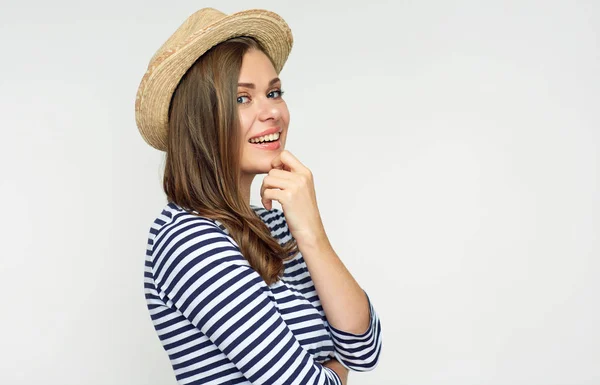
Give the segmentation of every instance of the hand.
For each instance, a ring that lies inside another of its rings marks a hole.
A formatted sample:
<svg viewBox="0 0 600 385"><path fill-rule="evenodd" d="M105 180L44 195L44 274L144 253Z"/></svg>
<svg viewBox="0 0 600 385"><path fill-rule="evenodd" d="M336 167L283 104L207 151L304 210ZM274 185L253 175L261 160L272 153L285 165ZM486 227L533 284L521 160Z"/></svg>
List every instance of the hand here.
<svg viewBox="0 0 600 385"><path fill-rule="evenodd" d="M272 168L264 178L261 188L261 202L266 209L272 210L272 200L277 200L282 206L288 227L299 246L303 244L313 243L325 237L325 232L317 205L313 176L310 170L306 167L293 155L288 150L284 150L271 161Z"/></svg>
<svg viewBox="0 0 600 385"><path fill-rule="evenodd" d="M327 367L333 370L337 373L341 380L343 385L347 385L348 377L349 370L340 363L335 359L331 359L321 364L325 367Z"/></svg>

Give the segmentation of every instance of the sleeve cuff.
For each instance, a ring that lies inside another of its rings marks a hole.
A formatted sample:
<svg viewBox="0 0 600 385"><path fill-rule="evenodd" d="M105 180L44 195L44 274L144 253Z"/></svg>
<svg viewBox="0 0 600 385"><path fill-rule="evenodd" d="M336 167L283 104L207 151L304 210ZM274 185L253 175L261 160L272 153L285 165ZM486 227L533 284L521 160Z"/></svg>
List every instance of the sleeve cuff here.
<svg viewBox="0 0 600 385"><path fill-rule="evenodd" d="M369 324L366 331L362 333L352 333L338 329L329 324L332 336L340 342L343 343L354 343L363 341L367 340L371 337L376 319L375 311L368 295L364 289L363 290L367 298L369 310Z"/></svg>

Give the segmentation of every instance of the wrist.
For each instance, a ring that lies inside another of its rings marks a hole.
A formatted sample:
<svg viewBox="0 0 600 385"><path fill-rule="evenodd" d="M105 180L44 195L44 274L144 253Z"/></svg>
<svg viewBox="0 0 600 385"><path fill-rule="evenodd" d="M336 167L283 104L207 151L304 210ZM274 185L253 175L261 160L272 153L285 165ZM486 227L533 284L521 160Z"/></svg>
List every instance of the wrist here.
<svg viewBox="0 0 600 385"><path fill-rule="evenodd" d="M300 249L303 253L307 252L309 253L313 251L323 251L331 247L329 240L324 230L317 232L308 234L297 237L296 240Z"/></svg>

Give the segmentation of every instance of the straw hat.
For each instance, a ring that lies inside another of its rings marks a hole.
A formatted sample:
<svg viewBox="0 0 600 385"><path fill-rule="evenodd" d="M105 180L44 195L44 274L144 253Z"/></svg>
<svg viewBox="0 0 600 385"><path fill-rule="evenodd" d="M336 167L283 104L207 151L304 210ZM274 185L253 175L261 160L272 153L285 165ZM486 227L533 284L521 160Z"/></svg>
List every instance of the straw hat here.
<svg viewBox="0 0 600 385"><path fill-rule="evenodd" d="M276 13L260 9L253 9L227 15L213 8L203 8L188 17L169 39L163 44L150 60L147 71L144 75L138 88L135 106L136 123L142 136L147 143L158 150L167 151L168 113L172 95L180 80L197 59L215 45L231 38L241 36L251 36L259 42L274 62L276 73L280 72L286 61L293 45L292 33L286 22Z"/></svg>

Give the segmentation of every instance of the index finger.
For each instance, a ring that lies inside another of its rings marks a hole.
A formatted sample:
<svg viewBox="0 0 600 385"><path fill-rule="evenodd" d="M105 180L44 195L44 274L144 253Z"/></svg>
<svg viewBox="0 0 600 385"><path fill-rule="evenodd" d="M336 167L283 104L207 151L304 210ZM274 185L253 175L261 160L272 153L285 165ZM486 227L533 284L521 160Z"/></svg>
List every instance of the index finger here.
<svg viewBox="0 0 600 385"><path fill-rule="evenodd" d="M284 169L284 165L281 159L281 153L279 153L272 159L271 163L271 167L276 169L280 169L282 170Z"/></svg>
<svg viewBox="0 0 600 385"><path fill-rule="evenodd" d="M280 158L285 158L284 164L287 165L290 171L299 173L304 174L308 174L309 172L308 168L297 159L292 153L287 150L285 150L280 153Z"/></svg>

